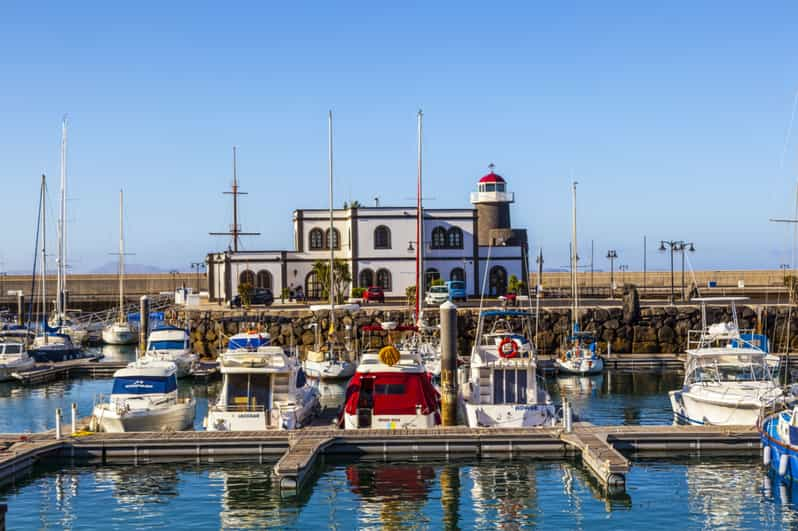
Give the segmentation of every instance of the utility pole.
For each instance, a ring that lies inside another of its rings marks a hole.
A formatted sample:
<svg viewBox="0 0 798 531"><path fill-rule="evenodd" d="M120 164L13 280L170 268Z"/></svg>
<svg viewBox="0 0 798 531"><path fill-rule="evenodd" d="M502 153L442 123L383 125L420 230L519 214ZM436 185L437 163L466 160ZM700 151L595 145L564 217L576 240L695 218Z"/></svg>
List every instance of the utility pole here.
<svg viewBox="0 0 798 531"><path fill-rule="evenodd" d="M610 292L610 298L614 298L614 291L615 287L614 282L614 260L618 258L618 253L613 249L608 250L606 258L610 260L611 264Z"/></svg>
<svg viewBox="0 0 798 531"><path fill-rule="evenodd" d="M232 242L233 252L238 253L239 236L256 236L261 234L254 232L243 232L238 222L238 196L243 195L248 195L248 193L240 191L237 179L237 148L233 145L233 180L230 192L222 192L227 195L232 195L233 199L233 221L229 232L211 232L210 235L221 236L232 236Z"/></svg>
<svg viewBox="0 0 798 531"><path fill-rule="evenodd" d="M694 242L687 242L683 240L661 240L659 250L661 253L669 249L670 253L671 289L670 301L672 305L675 303L675 290L674 267L674 260L673 258L674 252L681 252L682 265L681 282L681 300L684 301L686 297L685 290L684 265L684 254L686 249L690 252L695 252Z"/></svg>

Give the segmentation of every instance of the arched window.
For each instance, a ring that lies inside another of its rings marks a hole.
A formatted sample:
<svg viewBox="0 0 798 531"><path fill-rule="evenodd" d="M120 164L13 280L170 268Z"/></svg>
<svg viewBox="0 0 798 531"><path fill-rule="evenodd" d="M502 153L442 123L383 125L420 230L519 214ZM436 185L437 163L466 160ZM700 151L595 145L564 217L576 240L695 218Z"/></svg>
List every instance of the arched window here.
<svg viewBox="0 0 798 531"><path fill-rule="evenodd" d="M434 280L440 279L440 273L438 269L434 268L428 268L425 273L425 289L429 289L432 284Z"/></svg>
<svg viewBox="0 0 798 531"><path fill-rule="evenodd" d="M256 282L256 287L263 288L272 289L272 276L270 272L266 270L261 270L257 273Z"/></svg>
<svg viewBox="0 0 798 531"><path fill-rule="evenodd" d="M359 274L359 280L358 285L363 288L367 288L374 285L374 272L370 269L363 269Z"/></svg>
<svg viewBox="0 0 798 531"><path fill-rule="evenodd" d="M245 270L239 274L239 284L248 284L252 287L255 287L255 274L250 270Z"/></svg>
<svg viewBox="0 0 798 531"><path fill-rule="evenodd" d="M320 299L322 295L322 285L318 278L315 272L311 272L306 276L305 285L305 296L310 299Z"/></svg>
<svg viewBox="0 0 798 531"><path fill-rule="evenodd" d="M328 249L332 248L335 249L340 249L340 233L338 229L332 228L332 240L331 237L331 233L329 228L328 228L325 235L325 248Z"/></svg>
<svg viewBox="0 0 798 531"><path fill-rule="evenodd" d="M431 248L436 249L446 248L447 236L446 230L442 227L436 227L432 232Z"/></svg>
<svg viewBox="0 0 798 531"><path fill-rule="evenodd" d="M376 276L376 285L380 287L385 291L391 291L391 274L389 270L385 269L378 269Z"/></svg>
<svg viewBox="0 0 798 531"><path fill-rule="evenodd" d="M447 237L447 243L449 248L463 249L463 234L462 230L458 227L453 227L448 230Z"/></svg>
<svg viewBox="0 0 798 531"><path fill-rule="evenodd" d="M506 270L500 266L495 266L491 268L489 275L489 294L495 296L500 296L507 293L507 281L508 279Z"/></svg>
<svg viewBox="0 0 798 531"><path fill-rule="evenodd" d="M324 249L324 234L322 230L318 228L315 228L310 231L309 241L310 239L310 250L319 250Z"/></svg>
<svg viewBox="0 0 798 531"><path fill-rule="evenodd" d="M466 281L465 269L458 267L455 268L450 271L450 281Z"/></svg>
<svg viewBox="0 0 798 531"><path fill-rule="evenodd" d="M390 229L383 225L376 227L374 234L374 249L391 249L391 236Z"/></svg>

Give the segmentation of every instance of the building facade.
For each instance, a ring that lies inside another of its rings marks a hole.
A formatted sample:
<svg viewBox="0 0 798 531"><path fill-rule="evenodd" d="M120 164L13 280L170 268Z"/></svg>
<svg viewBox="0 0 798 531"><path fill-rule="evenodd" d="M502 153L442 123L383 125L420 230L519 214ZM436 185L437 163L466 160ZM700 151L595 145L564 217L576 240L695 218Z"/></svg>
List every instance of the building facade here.
<svg viewBox="0 0 798 531"><path fill-rule="evenodd" d="M332 231L328 209L303 209L294 211L294 250L221 252L207 255L209 297L213 301L228 301L237 294L239 283L272 289L277 299L285 288L293 294L300 286L308 299L320 299L322 288L313 267L316 262L329 260L331 245L336 259L345 261L351 274L353 287L381 286L388 297L404 297L407 289L416 284L417 208L413 207L361 207L334 210ZM435 279L465 281L468 296L479 296L486 274L485 291L487 295L496 296L506 293L508 280L512 274L522 280L526 278L527 230L511 228L509 208L514 199L503 178L492 171L480 180L476 192L471 194L472 209L423 209L423 262L425 287Z"/></svg>

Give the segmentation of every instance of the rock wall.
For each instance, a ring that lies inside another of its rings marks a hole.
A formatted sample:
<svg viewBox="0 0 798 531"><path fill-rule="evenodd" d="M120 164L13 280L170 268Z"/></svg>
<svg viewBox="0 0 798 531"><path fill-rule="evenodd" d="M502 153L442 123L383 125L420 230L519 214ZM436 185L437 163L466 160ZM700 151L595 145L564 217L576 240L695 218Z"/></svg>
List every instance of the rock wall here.
<svg viewBox="0 0 798 531"><path fill-rule="evenodd" d="M594 332L598 338L600 351L605 354L610 347L612 354L635 353L679 353L687 349L688 330L699 330L701 323L700 307L666 307L658 306L629 311L619 308L602 308L586 309L580 312L581 329ZM269 332L275 345L298 346L302 352L315 343L314 322L323 331L329 329L327 314L314 315L311 311L300 311L289 313L264 311L241 316L232 317L210 312L188 314L188 320L195 352L208 357L215 357L230 335L252 328ZM782 307L738 307L739 326L743 329L754 329L761 321L761 330L769 337L772 351L785 351L788 308ZM538 325L537 342L540 354L554 354L570 332L571 309L542 310ZM362 309L358 312L341 317L338 328L339 336L342 340L356 328L385 321L396 321L410 326L412 319L409 311L386 311ZM478 314L476 309L458 310L459 350L462 356L468 353L476 334ZM709 324L731 320L730 309L722 307L709 307L706 312ZM378 348L390 342L388 331L377 331L366 336L370 348ZM791 313L790 331L792 350L798 349L798 311ZM185 316L172 315L172 322L184 322ZM434 312L430 317L433 325L438 318Z"/></svg>

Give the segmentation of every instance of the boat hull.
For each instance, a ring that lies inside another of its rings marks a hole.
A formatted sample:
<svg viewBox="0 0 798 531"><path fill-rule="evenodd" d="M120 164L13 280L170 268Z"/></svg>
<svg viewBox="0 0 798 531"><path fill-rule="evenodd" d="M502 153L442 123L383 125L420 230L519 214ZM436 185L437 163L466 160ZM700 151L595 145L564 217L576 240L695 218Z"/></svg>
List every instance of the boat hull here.
<svg viewBox="0 0 798 531"><path fill-rule="evenodd" d="M88 356L82 352L80 348L75 346L70 347L56 348L49 348L45 347L30 349L28 352L31 357L38 363L53 363L83 358Z"/></svg>
<svg viewBox="0 0 798 531"><path fill-rule="evenodd" d="M777 431L778 413L764 419L759 429L763 449L769 449L770 455L770 462L768 466L777 476L781 477L785 480L794 482L798 481L798 447L783 442L779 436ZM779 474L780 463L783 455L786 455L787 464L783 475Z"/></svg>
<svg viewBox="0 0 798 531"><path fill-rule="evenodd" d="M34 358L29 357L24 360L20 360L19 362L0 364L0 382L13 380L13 373L17 373L27 371L33 368L35 364Z"/></svg>
<svg viewBox="0 0 798 531"><path fill-rule="evenodd" d="M319 411L319 401L317 393L301 405L291 408L287 408L256 411L230 411L223 408L211 407L203 423L206 431L256 431L272 429L282 429L291 430L300 428L310 422Z"/></svg>
<svg viewBox="0 0 798 531"><path fill-rule="evenodd" d="M569 360L555 359L554 364L558 372L561 373L575 375L590 375L602 373L604 367L604 363L602 359L598 357L593 359L571 359Z"/></svg>
<svg viewBox="0 0 798 531"><path fill-rule="evenodd" d="M138 339L137 334L131 330L124 330L124 331L104 329L102 332L102 339L105 344L114 345L129 345L137 343Z"/></svg>
<svg viewBox="0 0 798 531"><path fill-rule="evenodd" d="M528 404L473 404L466 402L464 406L467 425L471 427L494 427L511 428L553 426L557 425L557 418L555 406L551 404L536 405Z"/></svg>
<svg viewBox="0 0 798 531"><path fill-rule="evenodd" d="M327 380L338 380L351 378L354 375L356 368L355 364L350 362L317 362L306 360L303 367L306 375L314 379Z"/></svg>
<svg viewBox="0 0 798 531"><path fill-rule="evenodd" d="M96 406L93 413L100 430L111 433L160 431L171 430L178 431L190 428L193 424L195 416L195 400L173 404L163 408L140 411L133 410L121 414L117 413L110 404L103 404Z"/></svg>
<svg viewBox="0 0 798 531"><path fill-rule="evenodd" d="M359 415L344 414L344 429L359 429L364 428L396 430L405 429L417 429L434 428L440 424L439 417L436 412L427 415L419 414L404 415L382 414L371 412L371 426L359 426Z"/></svg>
<svg viewBox="0 0 798 531"><path fill-rule="evenodd" d="M675 422L680 424L703 425L724 425L753 426L757 424L757 420L761 409L760 405L751 403L747 404L722 404L702 399L689 392L681 391L670 391L669 395L674 415Z"/></svg>

